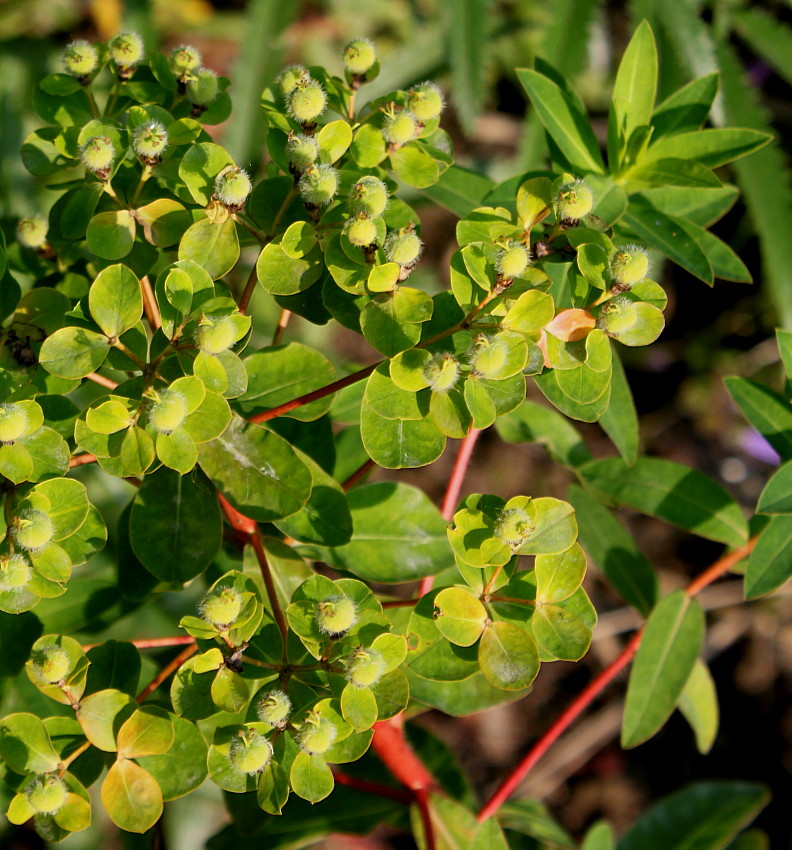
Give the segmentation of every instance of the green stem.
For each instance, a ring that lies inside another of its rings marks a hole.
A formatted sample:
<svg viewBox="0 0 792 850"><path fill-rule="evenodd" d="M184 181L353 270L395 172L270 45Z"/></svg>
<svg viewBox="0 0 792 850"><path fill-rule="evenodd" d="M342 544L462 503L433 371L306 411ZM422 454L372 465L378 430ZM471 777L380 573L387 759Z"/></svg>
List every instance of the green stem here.
<svg viewBox="0 0 792 850"><path fill-rule="evenodd" d="M123 343L118 338L111 344L127 356L140 367L144 370L148 365L143 361Z"/></svg>

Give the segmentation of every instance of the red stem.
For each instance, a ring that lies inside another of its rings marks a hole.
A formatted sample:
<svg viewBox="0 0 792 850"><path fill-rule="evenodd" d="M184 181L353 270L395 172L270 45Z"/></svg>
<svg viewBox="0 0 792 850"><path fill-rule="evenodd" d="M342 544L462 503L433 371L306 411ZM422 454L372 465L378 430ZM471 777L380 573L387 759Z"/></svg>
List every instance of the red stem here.
<svg viewBox="0 0 792 850"><path fill-rule="evenodd" d="M415 801L419 810L424 830L424 836L427 850L435 850L436 846L433 823L432 824L429 793L427 789L418 789L415 794Z"/></svg>
<svg viewBox="0 0 792 850"><path fill-rule="evenodd" d="M410 805L413 799L409 792L383 785L379 783L373 782L355 777L345 773L333 766L334 778L337 784L343 785L370 794L394 800L403 804Z"/></svg>
<svg viewBox="0 0 792 850"><path fill-rule="evenodd" d="M454 511L459 499L462 486L477 440L482 431L473 427L460 443L457 455L441 506L441 513L444 519L449 522L453 519ZM418 593L420 599L433 588L434 576L428 576L421 581Z"/></svg>
<svg viewBox="0 0 792 850"><path fill-rule="evenodd" d="M127 641L139 649L148 649L191 645L196 642L194 637L187 635L180 636L143 639ZM82 646L83 651L87 651L103 644L91 644Z"/></svg>
<svg viewBox="0 0 792 850"><path fill-rule="evenodd" d="M84 453L71 458L69 464L69 468L74 468L78 466L84 465L96 462L98 458L94 455L89 453Z"/></svg>
<svg viewBox="0 0 792 850"><path fill-rule="evenodd" d="M368 459L354 472L343 482L342 487L345 492L348 491L371 471L377 465L372 459Z"/></svg>
<svg viewBox="0 0 792 850"><path fill-rule="evenodd" d="M494 815L556 740L630 662L640 646L643 632L643 626L634 635L618 657L589 684L535 744L480 811L477 819L481 822ZM753 550L758 540L755 536L743 546L721 557L689 584L685 592L692 597L723 575Z"/></svg>
<svg viewBox="0 0 792 850"><path fill-rule="evenodd" d="M406 787L415 792L424 789L431 789L437 786L434 779L404 738L400 722L394 718L375 723L372 747L393 776Z"/></svg>
<svg viewBox="0 0 792 850"><path fill-rule="evenodd" d="M137 698L137 703L143 703L148 696L186 661L198 650L197 642L193 644L187 647L166 665L160 672L140 693Z"/></svg>

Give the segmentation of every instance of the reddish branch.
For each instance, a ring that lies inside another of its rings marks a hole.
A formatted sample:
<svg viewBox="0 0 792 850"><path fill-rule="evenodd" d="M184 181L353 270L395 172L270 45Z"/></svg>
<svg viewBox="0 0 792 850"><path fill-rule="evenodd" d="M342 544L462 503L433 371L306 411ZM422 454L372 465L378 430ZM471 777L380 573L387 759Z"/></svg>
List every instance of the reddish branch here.
<svg viewBox="0 0 792 850"><path fill-rule="evenodd" d="M632 638L616 659L591 682L541 737L496 791L479 813L478 819L481 823L496 813L536 764L579 715L584 711L630 662L640 646L643 632L643 626ZM685 592L692 597L726 573L753 550L757 540L755 536L743 546L720 558L689 584Z"/></svg>
<svg viewBox="0 0 792 850"><path fill-rule="evenodd" d="M133 640L127 642L139 649L149 649L191 645L196 642L194 637L187 635L181 635L172 637L154 638ZM83 651L87 651L103 644L91 644L82 646Z"/></svg>
<svg viewBox="0 0 792 850"><path fill-rule="evenodd" d="M88 379L108 389L113 390L117 388L118 384L111 379L94 372L92 372L85 376Z"/></svg>
<svg viewBox="0 0 792 850"><path fill-rule="evenodd" d="M140 693L137 698L137 703L143 703L148 696L186 661L195 654L198 648L196 643L191 644L193 645L188 646L165 666L159 673Z"/></svg>
<svg viewBox="0 0 792 850"><path fill-rule="evenodd" d="M342 486L344 491L348 491L371 471L376 465L375 461L368 459L354 472L343 482Z"/></svg>
<svg viewBox="0 0 792 850"><path fill-rule="evenodd" d="M410 805L412 801L412 796L409 792L387 786L380 783L373 782L355 777L347 774L335 767L333 767L334 778L337 784L346 786L360 791L406 804Z"/></svg>
<svg viewBox="0 0 792 850"><path fill-rule="evenodd" d="M89 453L84 453L71 458L69 464L69 468L72 468L96 462L98 458L94 455Z"/></svg>

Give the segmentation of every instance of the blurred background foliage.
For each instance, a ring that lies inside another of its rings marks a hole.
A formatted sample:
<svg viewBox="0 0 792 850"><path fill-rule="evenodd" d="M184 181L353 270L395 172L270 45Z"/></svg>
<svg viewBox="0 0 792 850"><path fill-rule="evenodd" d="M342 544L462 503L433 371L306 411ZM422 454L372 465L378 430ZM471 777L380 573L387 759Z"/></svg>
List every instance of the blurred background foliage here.
<svg viewBox="0 0 792 850"><path fill-rule="evenodd" d="M713 292L675 266L658 278L670 295L666 332L651 349L630 349L626 364L638 407L645 451L692 465L720 479L747 506L751 507L776 461L773 451L742 421L722 386L723 375L738 374L777 384L782 380L772 329L777 324L792 329L792 193L788 167L792 106L792 2L636 0L609 3L596 0L246 0L0 0L0 223L9 233L20 216L47 212L55 197L23 168L18 154L23 138L40 124L30 106L38 78L57 69L59 52L72 38L105 39L122 29L137 29L151 50L190 42L201 50L206 65L232 78L233 115L214 130L239 164L258 174L266 160L259 95L283 64L298 61L340 71L340 48L359 34L376 40L383 72L365 91L372 97L431 78L442 84L451 105L443 124L455 139L458 163L497 180L543 166L548 152L543 132L531 112L513 71L542 57L575 80L603 140L615 67L637 22L647 17L658 37L661 65L659 99L695 76L718 70L722 84L712 121L773 131L776 143L739 162L721 177L738 185L742 196L715 229L750 266L756 286L717 281ZM713 619L709 650L723 708L722 728L711 756L700 757L683 722L672 722L650 743L626 754L617 747L621 700L617 688L535 772L523 792L545 801L574 835L599 815L623 829L649 801L699 777L758 779L770 783L775 800L758 821L777 848L788 846L792 756L792 600L788 592L742 607L739 579L710 589L703 599ZM431 711L419 721L452 748L479 791L489 789L585 682L586 671L558 663L524 702L455 721ZM482 440L467 485L467 491L562 495L570 477L535 444L505 447L489 432ZM718 545L690 538L649 518L624 514L669 590L719 555ZM171 807L164 827L169 850L202 847L225 815L217 789L206 788ZM427 250L419 270L421 284L430 290L447 287L448 259L454 249L454 214L410 196L421 214ZM588 589L602 617L590 656L595 664L611 661L619 649L615 636L636 624L590 572ZM372 354L358 338L339 329L315 328L295 320L289 332L344 362L368 362ZM111 627L107 637L156 636L167 622L168 597ZM114 836L100 823L65 843L74 848L150 847L157 837ZM104 515L111 520L129 498L123 487L86 470ZM453 458L446 456L432 468L398 473L439 499ZM409 846L386 829L371 839L328 839L325 849ZM254 308L260 332L270 328L276 311L261 291ZM595 456L610 451L597 425L581 427ZM40 838L21 833L0 838L0 847L41 847ZM97 576L112 566L107 557L96 566Z"/></svg>

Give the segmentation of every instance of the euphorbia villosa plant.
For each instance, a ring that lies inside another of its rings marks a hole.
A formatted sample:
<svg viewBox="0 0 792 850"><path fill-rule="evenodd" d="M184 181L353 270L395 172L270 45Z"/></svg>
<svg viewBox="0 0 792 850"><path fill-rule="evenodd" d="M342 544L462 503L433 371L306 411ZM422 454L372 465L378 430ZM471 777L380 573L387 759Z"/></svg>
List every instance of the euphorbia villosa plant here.
<svg viewBox="0 0 792 850"><path fill-rule="evenodd" d="M74 41L64 52L62 71L41 80L33 106L45 125L25 139L22 159L54 192L49 216L24 219L4 255L0 476L6 520L0 565L0 634L12 644L0 736L9 819L55 842L90 826L92 784L109 818L123 830L142 833L156 825L166 804L210 780L224 790L234 823L209 842L212 848L237 847L240 835L260 835L269 848L311 841L330 831L367 832L383 819L409 829L405 806L413 806L412 828L421 847L505 848L510 831L577 846L531 801L500 806L547 747L639 650L627 695L622 743L632 747L652 736L679 706L705 750L712 744L714 691L700 656L705 621L694 594L749 552L748 527L739 507L715 481L673 462L638 457L637 420L618 351L652 343L663 330L666 295L653 277L670 260L706 282L749 279L743 263L707 228L733 203L734 191L713 170L766 144L767 136L742 129L702 129L718 84L705 76L655 105L657 59L651 29L643 24L626 51L614 85L605 161L575 90L546 63L517 73L548 133L552 168L496 184L453 164L452 140L440 126L444 96L431 81L366 102L364 86L380 72L374 44L359 38L344 49L342 77L318 67L291 66L262 95L267 166L255 181L205 130L230 115L229 81L206 68L194 47L147 55L138 35L123 32L105 45ZM555 724L477 815L444 752L423 732L408 744L401 720L429 707L458 716L526 696L543 663L584 657L598 616L584 588L588 552L620 597L648 618L647 625ZM478 434L494 425L505 442L539 441L581 480L564 501L541 493L459 495ZM736 549L688 588L661 597L653 569L606 505L628 505ZM665 846L666 820L710 823L719 848L764 804L764 790L749 784L705 783L667 799L618 844L622 848ZM424 244L412 188L459 215L448 290L431 295L412 281ZM315 325L340 324L370 344L370 363L347 375L316 347L284 339L292 313ZM462 441L440 510L417 487L398 481L364 483L372 468L402 469L434 463L452 439ZM90 559L105 546L106 524L89 497L105 476L124 479L136 489L115 530L114 572ZM114 621L153 604L168 590L169 636L118 642L104 634ZM255 291L281 309L272 345L251 330L250 304ZM600 423L620 455L595 461L569 419ZM586 850L616 846L604 822L585 841ZM548 403L526 402L526 380L536 384ZM155 658L141 683L141 652Z"/></svg>

